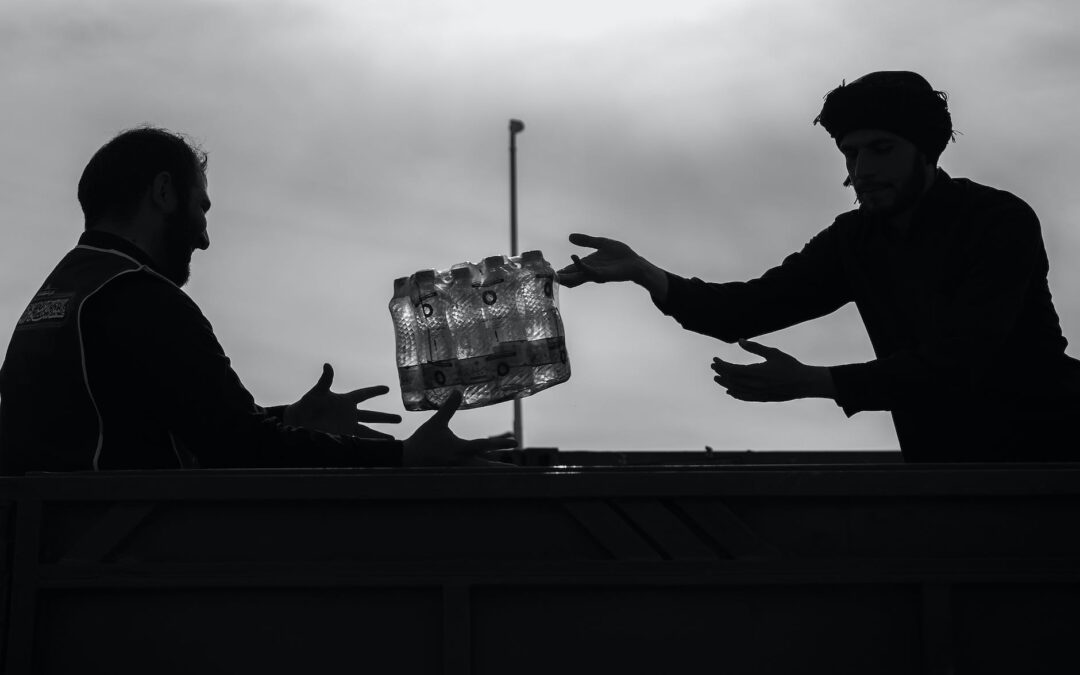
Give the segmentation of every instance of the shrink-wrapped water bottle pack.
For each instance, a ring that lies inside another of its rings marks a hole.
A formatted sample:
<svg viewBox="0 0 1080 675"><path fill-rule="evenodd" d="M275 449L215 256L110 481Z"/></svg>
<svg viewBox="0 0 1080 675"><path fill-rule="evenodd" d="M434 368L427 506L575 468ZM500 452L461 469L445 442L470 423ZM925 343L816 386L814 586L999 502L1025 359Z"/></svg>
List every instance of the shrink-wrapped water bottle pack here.
<svg viewBox="0 0 1080 675"><path fill-rule="evenodd" d="M463 391L461 408L476 408L530 395L568 380L570 375L563 324L558 307L558 277L539 251L527 251L519 257L489 256L478 265L470 262L459 263L446 270L427 269L396 279L389 307L396 333L397 364L403 403L407 410L436 409L455 389Z"/></svg>

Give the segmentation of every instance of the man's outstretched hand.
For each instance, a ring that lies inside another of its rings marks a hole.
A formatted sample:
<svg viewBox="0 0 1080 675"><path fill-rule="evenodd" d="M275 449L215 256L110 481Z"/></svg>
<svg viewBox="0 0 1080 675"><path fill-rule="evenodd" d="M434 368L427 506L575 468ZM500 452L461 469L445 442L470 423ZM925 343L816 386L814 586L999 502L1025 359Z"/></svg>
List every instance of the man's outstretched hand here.
<svg viewBox="0 0 1080 675"><path fill-rule="evenodd" d="M589 281L599 283L631 281L643 286L653 295L659 298L665 297L667 292L667 274L638 254L626 244L617 240L576 233L569 236L570 243L596 249L584 258L572 255L573 264L558 271L558 280L561 285L571 288Z"/></svg>
<svg viewBox="0 0 1080 675"><path fill-rule="evenodd" d="M404 442L403 463L407 466L437 466L485 463L482 454L490 451L516 447L516 439L511 436L470 440L465 440L458 437L449 429L448 423L460 405L462 396L461 391L454 391L438 410L408 438Z"/></svg>
<svg viewBox="0 0 1080 675"><path fill-rule="evenodd" d="M381 385L357 389L346 393L336 393L329 391L334 375L333 367L327 362L316 385L298 401L285 409L284 422L291 426L300 426L329 433L367 438L392 440L393 436L370 429L363 423L400 423L402 418L398 415L357 409L357 405L371 398L388 393L390 388Z"/></svg>
<svg viewBox="0 0 1080 675"><path fill-rule="evenodd" d="M765 362L746 365L730 363L714 357L712 368L717 374L714 379L732 397L742 401L773 402L815 397L835 399L835 390L829 368L806 365L780 350L747 340L743 340L738 343L744 350L764 358Z"/></svg>

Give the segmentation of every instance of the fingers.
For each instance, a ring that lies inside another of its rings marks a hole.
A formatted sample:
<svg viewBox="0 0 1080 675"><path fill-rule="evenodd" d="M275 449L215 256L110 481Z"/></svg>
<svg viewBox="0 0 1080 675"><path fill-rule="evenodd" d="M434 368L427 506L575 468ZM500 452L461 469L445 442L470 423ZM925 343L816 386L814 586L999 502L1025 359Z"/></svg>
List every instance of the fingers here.
<svg viewBox="0 0 1080 675"><path fill-rule="evenodd" d="M586 280L599 281L599 275L595 269L581 260L579 256L575 255L571 255L575 267L583 281Z"/></svg>
<svg viewBox="0 0 1080 675"><path fill-rule="evenodd" d="M377 385L354 390L343 395L351 402L357 404L374 397L389 393L389 387L382 385Z"/></svg>
<svg viewBox="0 0 1080 675"><path fill-rule="evenodd" d="M517 467L515 464L506 462L479 457L471 457L463 462L462 466L473 467L492 467L496 468Z"/></svg>
<svg viewBox="0 0 1080 675"><path fill-rule="evenodd" d="M578 286L588 281L599 283L629 280L636 255L628 246L616 240L576 233L570 235L570 241L575 244L594 248L598 250L587 255L584 261L577 255L570 255L574 263L558 271L560 284L568 288Z"/></svg>
<svg viewBox="0 0 1080 675"><path fill-rule="evenodd" d="M601 237L596 237L580 233L574 233L569 235L569 241L576 245L600 249L611 241L611 240Z"/></svg>
<svg viewBox="0 0 1080 675"><path fill-rule="evenodd" d="M580 263L576 262L561 269L556 273L558 282L562 287L569 288L573 288L581 285L589 280L583 272Z"/></svg>
<svg viewBox="0 0 1080 675"><path fill-rule="evenodd" d="M748 340L740 340L738 343L740 347L749 352L767 359L785 355L785 353L776 348L770 347Z"/></svg>
<svg viewBox="0 0 1080 675"><path fill-rule="evenodd" d="M443 426L448 426L450 420L460 405L462 398L462 392L459 390L454 390L431 418L425 424L425 426L431 424Z"/></svg>
<svg viewBox="0 0 1080 675"><path fill-rule="evenodd" d="M729 363L715 357L711 367L717 374L713 379L731 395L740 400L773 400L769 398L759 398L772 390L772 381L762 370L765 364L752 364L746 365Z"/></svg>
<svg viewBox="0 0 1080 675"><path fill-rule="evenodd" d="M518 441L510 431L499 435L479 439L467 440L453 437L453 448L450 461L454 464L458 465L491 452L496 451L514 449L518 447Z"/></svg>
<svg viewBox="0 0 1080 675"><path fill-rule="evenodd" d="M402 421L401 415L364 410L356 410L356 420L358 423L379 424L396 424Z"/></svg>
<svg viewBox="0 0 1080 675"><path fill-rule="evenodd" d="M715 372L722 376L731 377L747 378L752 376L757 371L757 367L761 364L737 364L724 361L718 358L714 358L711 367Z"/></svg>
<svg viewBox="0 0 1080 675"><path fill-rule="evenodd" d="M383 440L395 440L393 436L370 428L363 425L358 424L351 433L351 435L361 438Z"/></svg>
<svg viewBox="0 0 1080 675"><path fill-rule="evenodd" d="M774 402L788 400L774 392L765 390L733 386L722 381L720 377L714 377L714 380L721 386L725 388L727 395L738 400L748 402Z"/></svg>
<svg viewBox="0 0 1080 675"><path fill-rule="evenodd" d="M318 381L311 390L311 392L320 393L328 392L332 383L334 376L334 372L332 366L328 363L324 363L323 367L323 371Z"/></svg>
<svg viewBox="0 0 1080 675"><path fill-rule="evenodd" d="M512 449L517 447L517 440L513 437L494 437L492 438L477 439L468 441L464 441L464 447L461 454L473 455L496 450Z"/></svg>

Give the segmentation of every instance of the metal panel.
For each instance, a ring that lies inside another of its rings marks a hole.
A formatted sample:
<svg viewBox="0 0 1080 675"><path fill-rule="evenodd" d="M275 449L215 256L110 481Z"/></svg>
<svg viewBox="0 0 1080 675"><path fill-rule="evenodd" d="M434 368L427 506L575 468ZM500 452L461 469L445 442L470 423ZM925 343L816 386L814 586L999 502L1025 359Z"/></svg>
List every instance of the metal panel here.
<svg viewBox="0 0 1080 675"><path fill-rule="evenodd" d="M718 671L729 672L1045 672L1040 655L1052 655L1067 671L1080 669L1071 638L1080 630L1080 539L1070 535L1080 512L1080 468L1075 465L904 466L821 462L814 465L640 466L575 468L198 471L0 478L0 502L14 507L13 527L2 530L12 556L5 673L66 672L80 663L117 673L205 670L211 651L220 655L213 665L269 672L388 670L405 673ZM163 661L156 660L167 641L185 647ZM125 630L138 642L122 645Z"/></svg>

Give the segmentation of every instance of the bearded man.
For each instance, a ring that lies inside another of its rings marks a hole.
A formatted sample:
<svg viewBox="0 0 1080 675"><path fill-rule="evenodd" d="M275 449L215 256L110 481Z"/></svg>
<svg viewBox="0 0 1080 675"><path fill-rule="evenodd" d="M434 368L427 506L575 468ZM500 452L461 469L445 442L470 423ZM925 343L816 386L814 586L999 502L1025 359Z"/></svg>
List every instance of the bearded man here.
<svg viewBox="0 0 1080 675"><path fill-rule="evenodd" d="M260 408L241 382L197 304L180 289L189 279L192 252L208 249L206 155L181 136L160 128L146 127L125 131L99 149L85 168L77 188L86 226L77 246L60 261L17 322L0 375L0 473L194 468L376 466L482 463L481 452L515 446L513 438L462 440L446 426L461 400L453 396L409 438L401 442L362 423L400 422L400 416L356 409L359 403L389 390L383 385L338 394L330 391L334 370L326 363L320 381L294 405Z"/></svg>
<svg viewBox="0 0 1080 675"><path fill-rule="evenodd" d="M1010 193L951 176L938 166L939 157L954 134L946 97L915 72L886 71L869 74L828 93L817 119L842 152L860 208L843 214L796 252L755 280L715 284L679 277L657 267L620 241L576 234L569 241L598 250L558 272L562 285L572 287L587 282L633 281L647 289L657 307L689 330L739 344L765 361L743 366L714 358L715 381L731 396L742 401L769 402L815 397L834 399L848 417L867 410L890 411L903 455L906 461L1027 461L1075 459L1080 439L1080 362L1065 354L1066 344L1048 286L1048 261L1037 216L1025 202ZM851 301L858 307L877 359L828 367L806 365L782 351L747 340L831 313Z"/></svg>

